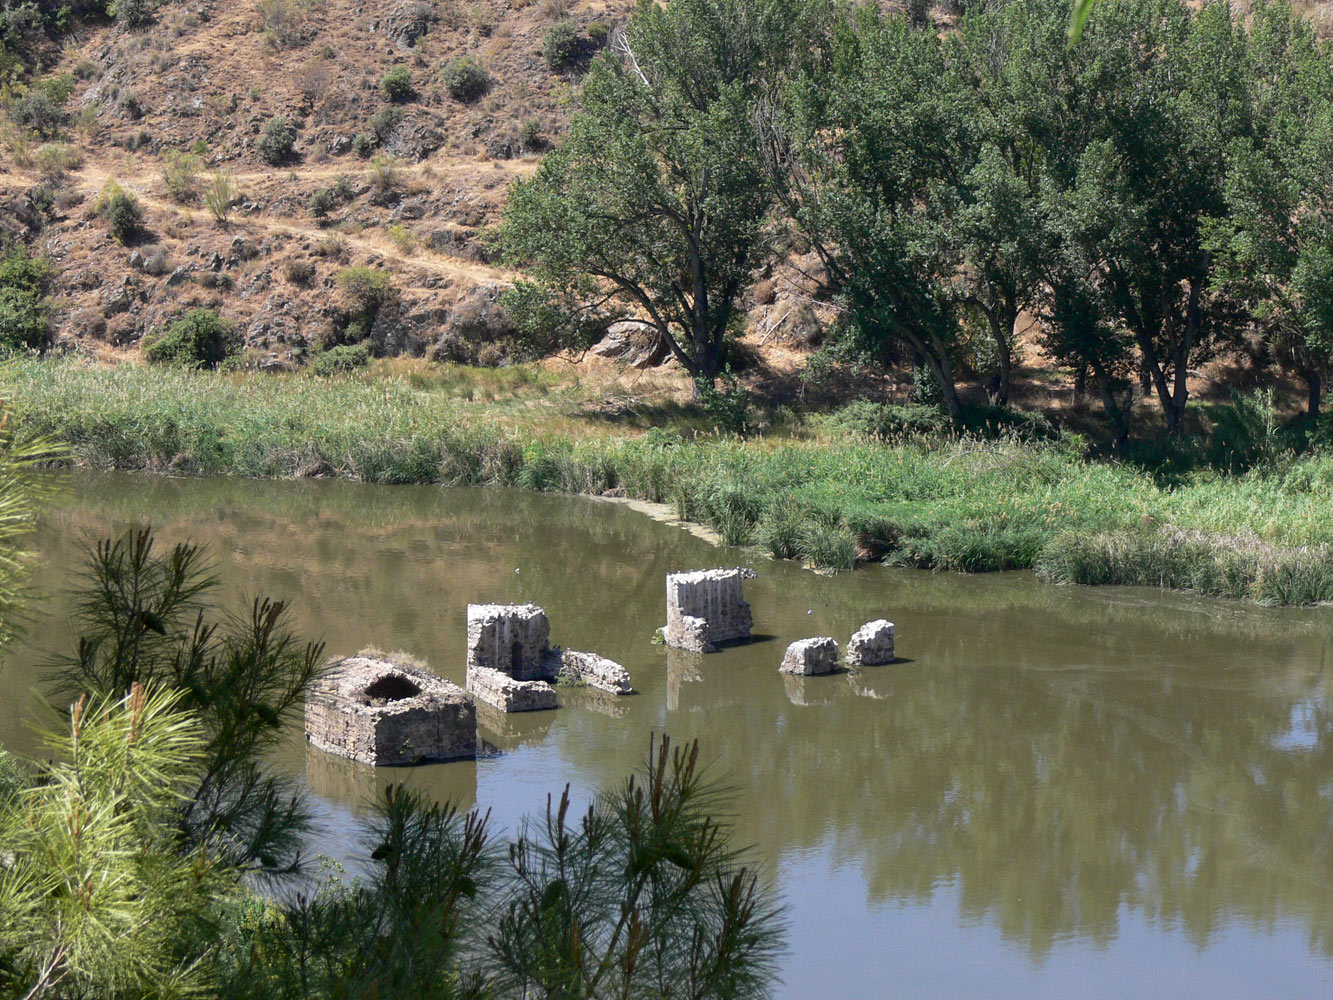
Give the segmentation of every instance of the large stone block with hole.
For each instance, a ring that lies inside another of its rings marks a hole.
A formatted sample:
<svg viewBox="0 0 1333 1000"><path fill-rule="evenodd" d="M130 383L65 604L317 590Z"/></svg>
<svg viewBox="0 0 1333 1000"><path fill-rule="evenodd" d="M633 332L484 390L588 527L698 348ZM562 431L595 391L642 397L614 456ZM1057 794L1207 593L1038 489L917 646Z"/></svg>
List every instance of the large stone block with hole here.
<svg viewBox="0 0 1333 1000"><path fill-rule="evenodd" d="M628 671L620 664L593 653L565 650L560 653L558 676L559 680L578 685L584 685L614 694L629 694L633 691Z"/></svg>
<svg viewBox="0 0 1333 1000"><path fill-rule="evenodd" d="M837 669L839 654L839 646L832 637L815 637L792 642L787 649L779 669L784 673L800 675L815 675L831 673Z"/></svg>
<svg viewBox="0 0 1333 1000"><path fill-rule="evenodd" d="M319 749L370 764L398 765L476 757L476 706L462 689L427 670L401 659L363 653L334 662L322 677L312 684L305 705L305 727L307 740Z"/></svg>
<svg viewBox="0 0 1333 1000"><path fill-rule="evenodd" d="M895 657L895 627L893 623L882 618L865 624L852 635L846 648L846 661L849 666L864 666L881 665L891 663Z"/></svg>
<svg viewBox="0 0 1333 1000"><path fill-rule="evenodd" d="M467 609L467 665L499 671L518 681L549 679L553 674L549 661L550 647L550 629L548 617L543 609L531 603L522 605L470 604Z"/></svg>
<svg viewBox="0 0 1333 1000"><path fill-rule="evenodd" d="M753 571L745 569L715 569L711 570L671 574L666 578L667 622L663 634L667 645L695 652L713 652L719 643L750 638L753 624L751 610L743 595L743 581L755 575Z"/></svg>
<svg viewBox="0 0 1333 1000"><path fill-rule="evenodd" d="M543 680L518 680L500 671L487 667L470 665L467 669L466 678L467 690L477 699L503 712L520 712L553 709L557 707L556 691Z"/></svg>

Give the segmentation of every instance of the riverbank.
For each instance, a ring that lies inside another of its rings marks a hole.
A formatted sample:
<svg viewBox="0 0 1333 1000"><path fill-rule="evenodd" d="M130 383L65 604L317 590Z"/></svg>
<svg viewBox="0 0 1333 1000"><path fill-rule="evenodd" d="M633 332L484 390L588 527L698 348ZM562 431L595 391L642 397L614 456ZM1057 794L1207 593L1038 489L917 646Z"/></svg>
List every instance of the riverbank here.
<svg viewBox="0 0 1333 1000"><path fill-rule="evenodd" d="M64 361L18 360L0 367L0 390L23 428L66 443L75 465L183 475L266 477L334 476L375 483L498 484L548 491L624 497L672 506L681 519L706 525L727 544L759 546L774 556L840 570L871 559L935 569L974 572L1031 568L1053 582L1156 585L1280 605L1333 601L1333 518L1329 518L1333 456L1290 457L1238 476L1203 469L1166 484L1129 465L1084 459L1083 441L1074 437L1030 441L959 439L928 433L891 440L869 438L833 421L812 421L788 434L751 438L676 433L659 427L634 435L613 423L574 425L544 418L525 391L535 380L512 375L510 390L485 401L401 376L320 380L304 376L229 375L129 366L105 368Z"/></svg>

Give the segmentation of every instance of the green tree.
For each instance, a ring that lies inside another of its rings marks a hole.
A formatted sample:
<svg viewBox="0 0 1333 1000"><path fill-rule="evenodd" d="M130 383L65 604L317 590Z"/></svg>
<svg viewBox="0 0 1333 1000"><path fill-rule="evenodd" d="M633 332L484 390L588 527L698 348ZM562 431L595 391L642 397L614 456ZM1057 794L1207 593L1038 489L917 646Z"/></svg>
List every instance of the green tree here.
<svg viewBox="0 0 1333 1000"><path fill-rule="evenodd" d="M192 367L215 368L241 347L241 338L233 325L210 309L200 308L192 311L170 324L164 332L144 344L143 352L148 361L155 363L174 362Z"/></svg>
<svg viewBox="0 0 1333 1000"><path fill-rule="evenodd" d="M719 372L724 342L735 320L737 298L756 265L771 252L764 217L771 203L754 140L753 119L756 99L770 80L789 45L797 8L786 0L678 0L666 7L641 1L622 37L593 63L566 141L544 159L534 178L515 184L495 239L506 262L523 267L556 298L568 293L580 308L592 314L607 306L638 311L692 376L712 381Z"/></svg>
<svg viewBox="0 0 1333 1000"><path fill-rule="evenodd" d="M180 706L198 716L203 728L202 762L184 798L177 820L182 837L238 869L273 875L297 871L301 862L301 838L307 819L302 796L288 779L272 771L265 761L282 737L282 725L302 703L304 691L320 663L323 645L302 643L288 628L286 604L258 598L246 613L212 621L208 599L216 586L199 547L183 543L158 556L150 531L144 530L96 545L72 617L77 637L75 653L60 659L60 693L66 697L124 695L136 685L182 692Z"/></svg>
<svg viewBox="0 0 1333 1000"><path fill-rule="evenodd" d="M181 709L183 692L151 691L137 684L125 695L79 698L65 723L44 735L43 751L51 760L26 776L14 774L0 786L0 949L0 992L18 997L129 996L177 997L195 995L208 979L197 942L203 939L205 913L236 891L238 881L221 860L201 846L181 849L173 821L204 758L204 739L195 720Z"/></svg>
<svg viewBox="0 0 1333 1000"><path fill-rule="evenodd" d="M41 257L31 257L20 245L13 245L0 259L0 350L33 349L44 347L50 337L50 304L46 293L53 271L48 261Z"/></svg>
<svg viewBox="0 0 1333 1000"><path fill-rule="evenodd" d="M845 307L849 340L858 351L886 361L899 359L905 350L911 363L927 366L942 389L944 405L955 420L961 415L955 368L959 329L955 280L963 261L949 238L949 221L957 206L961 116L952 103L942 44L934 32L913 30L905 17L864 8L835 20L827 42L828 58L811 66L788 91L766 139L769 167L788 213L822 261L831 289Z"/></svg>
<svg viewBox="0 0 1333 1000"><path fill-rule="evenodd" d="M1215 284L1243 302L1275 359L1307 384L1307 412L1317 415L1333 361L1333 104L1333 51L1316 40L1312 27L1282 0L1256 4L1246 36L1245 68L1253 132L1234 138L1226 150L1225 215L1208 220L1205 246L1216 258Z"/></svg>

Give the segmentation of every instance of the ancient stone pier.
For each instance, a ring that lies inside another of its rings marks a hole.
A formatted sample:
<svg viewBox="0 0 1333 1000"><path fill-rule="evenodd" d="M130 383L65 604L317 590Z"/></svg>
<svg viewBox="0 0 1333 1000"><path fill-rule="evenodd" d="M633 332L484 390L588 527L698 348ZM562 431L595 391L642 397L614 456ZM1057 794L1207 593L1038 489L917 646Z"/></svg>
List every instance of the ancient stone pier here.
<svg viewBox="0 0 1333 1000"><path fill-rule="evenodd" d="M750 606L743 598L742 580L756 576L751 569L713 570L671 574L666 578L667 622L663 634L667 645L696 652L714 652L720 642L750 639L753 622Z"/></svg>
<svg viewBox="0 0 1333 1000"><path fill-rule="evenodd" d="M838 643L831 637L814 637L793 642L788 646L779 669L784 673L800 675L815 675L833 673L837 668L839 653Z"/></svg>
<svg viewBox="0 0 1333 1000"><path fill-rule="evenodd" d="M865 624L852 635L848 643L846 653L846 661L849 666L871 666L892 663L895 657L895 627L893 623L882 618Z"/></svg>
<svg viewBox="0 0 1333 1000"><path fill-rule="evenodd" d="M373 765L398 765L476 757L476 714L473 702L462 689L402 657L388 657L367 652L337 661L312 685L305 706L306 739L319 749Z"/></svg>
<svg viewBox="0 0 1333 1000"><path fill-rule="evenodd" d="M557 708L556 692L550 683L558 679L568 683L584 685L618 695L632 693L629 674L622 665L592 653L562 650L549 644L550 628L546 611L533 604L516 605L469 605L467 613L468 638L467 689L478 699L506 713Z"/></svg>

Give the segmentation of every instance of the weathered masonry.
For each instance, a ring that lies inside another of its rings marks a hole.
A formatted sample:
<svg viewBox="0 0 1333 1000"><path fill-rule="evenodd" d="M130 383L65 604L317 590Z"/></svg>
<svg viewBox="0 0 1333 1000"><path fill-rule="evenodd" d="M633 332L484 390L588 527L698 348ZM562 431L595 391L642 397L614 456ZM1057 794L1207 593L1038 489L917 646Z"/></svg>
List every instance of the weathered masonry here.
<svg viewBox="0 0 1333 1000"><path fill-rule="evenodd" d="M535 711L557 707L556 693L550 682L557 679L617 694L632 694L629 674L622 665L592 653L561 650L549 644L550 628L546 612L535 604L513 605L468 605L468 654L466 681L468 691L482 701L504 712Z"/></svg>
<svg viewBox="0 0 1333 1000"><path fill-rule="evenodd" d="M783 673L799 675L816 675L832 673L837 669L839 654L839 644L831 637L814 637L793 642L788 646L779 669Z"/></svg>
<svg viewBox="0 0 1333 1000"><path fill-rule="evenodd" d="M719 569L671 574L666 577L667 622L663 634L667 645L696 652L714 652L719 642L750 639L753 623L751 610L743 595L743 579L755 577L753 570L739 569Z"/></svg>
<svg viewBox="0 0 1333 1000"><path fill-rule="evenodd" d="M476 712L474 703L461 688L400 657L387 657L366 652L334 662L326 674L312 685L305 706L305 726L307 741L322 750L373 765L400 765L476 757Z"/></svg>
<svg viewBox="0 0 1333 1000"><path fill-rule="evenodd" d="M848 643L846 653L846 661L849 666L872 666L892 663L895 657L895 625L885 619L878 619L865 624L852 635Z"/></svg>

